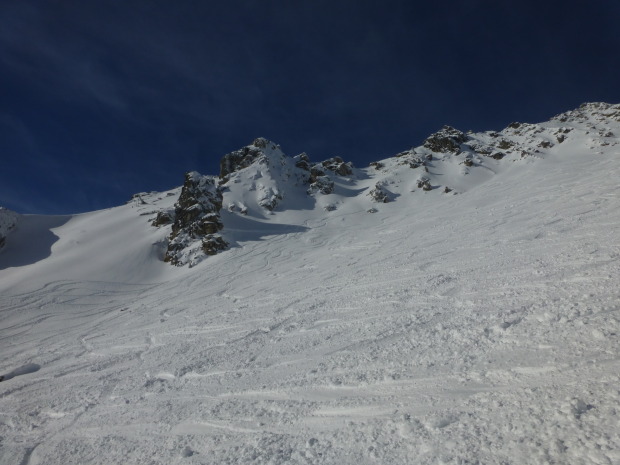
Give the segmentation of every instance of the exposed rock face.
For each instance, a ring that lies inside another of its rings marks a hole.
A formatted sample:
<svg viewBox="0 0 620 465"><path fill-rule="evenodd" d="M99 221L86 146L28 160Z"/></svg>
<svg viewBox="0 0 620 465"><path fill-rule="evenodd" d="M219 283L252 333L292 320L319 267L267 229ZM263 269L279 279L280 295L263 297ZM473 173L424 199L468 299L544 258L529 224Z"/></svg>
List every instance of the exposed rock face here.
<svg viewBox="0 0 620 465"><path fill-rule="evenodd" d="M226 248L228 244L217 234L223 227L219 212L222 207L222 194L213 177L203 176L196 172L190 172L185 175L185 181L179 198L175 205L174 220L166 254L163 260L179 266L189 263L191 265L198 263L204 254L211 255Z"/></svg>
<svg viewBox="0 0 620 465"><path fill-rule="evenodd" d="M309 182L313 184L316 180L318 178L326 175L326 173L322 165L323 164L316 164L310 167L310 175Z"/></svg>
<svg viewBox="0 0 620 465"><path fill-rule="evenodd" d="M18 223L19 219L19 214L16 213L3 207L0 207L0 250L6 243L7 238L11 231L15 229Z"/></svg>
<svg viewBox="0 0 620 465"><path fill-rule="evenodd" d="M185 174L185 181L178 200L175 206L175 221L173 225L173 234L183 229L198 227L202 228L203 223L219 222L219 212L222 207L222 195L220 190L216 186L214 178L207 176L202 176L198 173L194 171Z"/></svg>
<svg viewBox="0 0 620 465"><path fill-rule="evenodd" d="M302 169L306 171L310 171L310 161L308 155L304 152L294 157L295 162L295 166Z"/></svg>
<svg viewBox="0 0 620 465"><path fill-rule="evenodd" d="M467 141L468 137L462 132L449 126L444 126L441 130L428 137L424 142L423 146L434 152L443 153L459 153L461 145Z"/></svg>
<svg viewBox="0 0 620 465"><path fill-rule="evenodd" d="M423 189L424 191L428 191L432 190L432 187L430 183L430 180L426 178L423 178L418 181L417 187Z"/></svg>
<svg viewBox="0 0 620 465"><path fill-rule="evenodd" d="M380 184L376 184L374 188L370 191L368 195L376 202L379 203L388 203L390 200L389 194L386 192Z"/></svg>
<svg viewBox="0 0 620 465"><path fill-rule="evenodd" d="M157 227L173 223L174 221L174 212L165 211L161 211L157 213L156 218L152 221L151 225Z"/></svg>
<svg viewBox="0 0 620 465"><path fill-rule="evenodd" d="M323 175L315 178L315 181L311 183L309 188L307 192L311 195L319 192L325 195L330 194L333 192L335 184L328 176Z"/></svg>
<svg viewBox="0 0 620 465"><path fill-rule="evenodd" d="M220 236L223 226L220 211L225 200L228 212L222 216L227 219L231 215L246 215L247 220L258 219L262 221L289 208L322 208L328 212L340 207L347 197L363 195L366 203L382 203L397 201L405 188L410 192L435 191L462 195L474 183L482 182L497 172L496 168L509 166L505 161L516 162L521 158L530 156L539 158L564 149L559 144L570 144L573 140L591 145L590 149L603 146L620 144L618 125L620 118L620 106L593 102L557 116L549 121L538 124L513 122L501 131L471 132L465 133L448 126L429 136L422 145L399 153L389 159L370 163L369 169L359 171L339 157L313 163L305 152L291 158L285 155L278 145L263 138L258 138L249 145L226 155L221 160L219 178L201 176L196 173L189 173L175 208L159 212L152 225L172 227L165 260L177 265L191 264L205 256L227 248L226 239L234 243L234 232ZM132 201L143 206L144 200L138 194ZM359 179L352 179L360 173Z"/></svg>
<svg viewBox="0 0 620 465"><path fill-rule="evenodd" d="M202 240L202 251L207 255L215 255L220 251L228 249L228 243L219 235L211 234L206 236Z"/></svg>
<svg viewBox="0 0 620 465"><path fill-rule="evenodd" d="M321 162L322 166L326 169L332 171L341 176L350 176L353 172L351 163L345 163L342 158L338 157L334 157Z"/></svg>
<svg viewBox="0 0 620 465"><path fill-rule="evenodd" d="M256 138L250 147L249 145L228 154L223 157L220 162L220 171L219 178L225 181L230 174L241 169L248 167L259 157L263 154L263 150L270 142L263 138Z"/></svg>

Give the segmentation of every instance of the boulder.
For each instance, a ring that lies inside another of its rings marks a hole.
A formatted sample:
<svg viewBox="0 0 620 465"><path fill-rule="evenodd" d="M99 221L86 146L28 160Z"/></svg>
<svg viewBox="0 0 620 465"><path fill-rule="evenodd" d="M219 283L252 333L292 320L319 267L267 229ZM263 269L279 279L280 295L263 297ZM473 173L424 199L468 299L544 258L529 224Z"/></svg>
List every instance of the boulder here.
<svg viewBox="0 0 620 465"><path fill-rule="evenodd" d="M428 191L432 190L432 187L429 179L423 178L424 179L420 179L417 184L417 187L423 189L424 191Z"/></svg>

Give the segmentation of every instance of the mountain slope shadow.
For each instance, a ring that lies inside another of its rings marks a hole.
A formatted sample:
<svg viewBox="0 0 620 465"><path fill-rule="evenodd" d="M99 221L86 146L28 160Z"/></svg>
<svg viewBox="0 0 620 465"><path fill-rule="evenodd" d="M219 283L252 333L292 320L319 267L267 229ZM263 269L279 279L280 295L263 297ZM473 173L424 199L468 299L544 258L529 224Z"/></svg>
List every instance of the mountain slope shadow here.
<svg viewBox="0 0 620 465"><path fill-rule="evenodd" d="M53 244L57 242L59 238L51 229L64 225L72 217L68 215L58 216L23 215L21 218L15 230L7 237L5 246L0 252L0 271L12 267L21 267L36 263L50 256Z"/></svg>
<svg viewBox="0 0 620 465"><path fill-rule="evenodd" d="M267 236L282 235L304 232L310 228L298 225L283 224L257 220L251 217L245 217L226 212L222 212L222 218L225 225L224 230L227 240L230 241L230 246L237 247L239 242L252 241L258 241Z"/></svg>

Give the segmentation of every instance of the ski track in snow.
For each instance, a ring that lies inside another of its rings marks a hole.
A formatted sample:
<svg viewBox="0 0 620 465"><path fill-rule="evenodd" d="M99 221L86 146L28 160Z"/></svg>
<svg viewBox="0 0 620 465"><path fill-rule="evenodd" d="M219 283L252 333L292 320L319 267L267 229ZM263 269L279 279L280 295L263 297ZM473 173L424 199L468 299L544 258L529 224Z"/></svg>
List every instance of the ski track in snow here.
<svg viewBox="0 0 620 465"><path fill-rule="evenodd" d="M536 161L464 195L421 194L409 205L397 202L372 215L358 209L305 223L308 230L263 237L208 259L190 271L161 265L149 280L101 272L97 281L75 270L43 275L32 272L31 288L3 290L0 295L0 375L28 367L0 384L0 464L232 464L519 463L620 464L620 320L619 163L616 155L600 155L596 162L581 156ZM62 226L57 232L62 247Z"/></svg>

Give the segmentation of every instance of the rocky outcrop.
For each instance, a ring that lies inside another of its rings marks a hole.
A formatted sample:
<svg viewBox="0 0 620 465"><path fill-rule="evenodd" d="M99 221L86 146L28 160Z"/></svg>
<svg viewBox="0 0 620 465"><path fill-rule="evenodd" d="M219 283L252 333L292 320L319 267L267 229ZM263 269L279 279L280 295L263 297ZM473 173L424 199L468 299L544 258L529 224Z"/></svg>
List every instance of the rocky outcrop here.
<svg viewBox="0 0 620 465"><path fill-rule="evenodd" d="M435 191L462 195L474 183L480 182L507 166L523 157L542 157L557 152L572 141L585 142L592 148L620 144L616 120L620 122L620 105L592 103L562 114L547 122L536 124L513 122L502 130L465 133L449 126L429 136L421 145L399 153L389 159L373 162L367 170L355 170L351 164L336 156L314 163L305 152L291 158L285 155L278 145L263 138L256 139L249 145L226 155L221 159L218 178L189 173L175 208L159 212L153 222L154 226L171 228L165 260L177 265L194 262L201 256L213 254L227 247L225 237L234 242L234 232L224 236L219 235L223 227L220 211L224 199L228 210L225 216L245 214L247 219L265 220L289 208L322 208L329 213L339 207L349 197L363 195L366 202L375 204L369 211L376 211L377 203L397 201L405 187L411 192ZM144 199L137 195L133 202L144 206Z"/></svg>
<svg viewBox="0 0 620 465"><path fill-rule="evenodd" d="M305 152L302 153L294 157L296 167L302 169L306 171L310 171L310 160L308 156Z"/></svg>
<svg viewBox="0 0 620 465"><path fill-rule="evenodd" d="M424 141L423 146L434 152L443 153L459 153L461 149L461 144L465 143L469 138L462 132L449 126L444 126L441 130L431 135Z"/></svg>
<svg viewBox="0 0 620 465"><path fill-rule="evenodd" d="M174 212L166 211L159 211L156 216L154 220L151 222L152 226L158 227L170 224L174 222Z"/></svg>
<svg viewBox="0 0 620 465"><path fill-rule="evenodd" d="M427 161L431 161L433 156L429 154L425 157L419 155L412 149L407 151L401 152L394 157L397 158L400 165L408 165L411 169L416 169L420 167L424 167L427 165Z"/></svg>
<svg viewBox="0 0 620 465"><path fill-rule="evenodd" d="M425 191L429 191L432 190L432 187L430 183L430 180L426 178L423 178L419 180L417 184L417 187Z"/></svg>
<svg viewBox="0 0 620 465"><path fill-rule="evenodd" d="M334 190L335 186L335 182L331 177L330 172L340 176L349 176L353 175L353 166L351 162L346 162L341 158L336 156L318 163L312 163L304 152L303 153L295 157L296 163L296 167L303 169L309 173L307 183L310 185L306 192L310 195L314 195L318 193L325 195L331 194Z"/></svg>
<svg viewBox="0 0 620 465"><path fill-rule="evenodd" d="M327 175L323 175L315 178L314 182L311 183L309 188L307 192L311 195L315 194L318 192L325 195L330 194L334 191L335 184Z"/></svg>
<svg viewBox="0 0 620 465"><path fill-rule="evenodd" d="M332 158L322 161L321 164L324 168L330 171L334 172L340 176L349 176L353 174L352 168L352 164L349 162L346 164L342 158L336 156Z"/></svg>
<svg viewBox="0 0 620 465"><path fill-rule="evenodd" d="M220 186L226 198L231 197L233 203L241 202L246 205L245 214L262 216L281 209L287 198L303 193L310 181L311 162L306 154L301 154L293 158L286 156L277 144L262 138L258 138L250 145L224 156L220 164Z"/></svg>
<svg viewBox="0 0 620 465"><path fill-rule="evenodd" d="M206 255L212 255L229 246L218 233L223 227L219 212L222 207L222 194L213 177L203 176L196 172L190 172L185 175L185 181L178 200L175 205L174 220L168 242L168 247L163 260L177 266L188 264L192 265L197 263ZM167 214L163 213L162 219Z"/></svg>
<svg viewBox="0 0 620 465"><path fill-rule="evenodd" d="M372 198L372 200L378 203L387 203L390 201L390 197L388 193L378 182L374 188L370 191L368 195Z"/></svg>
<svg viewBox="0 0 620 465"><path fill-rule="evenodd" d="M249 145L225 155L220 162L220 172L219 177L224 183L230 174L250 166L253 163L261 156L264 155L263 151L269 144L276 145L263 138L256 138L251 145Z"/></svg>

